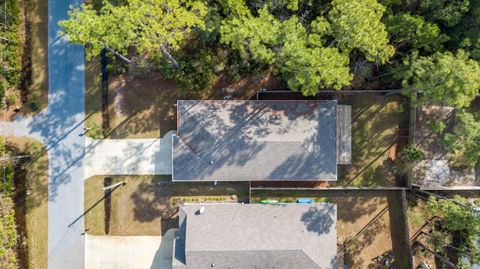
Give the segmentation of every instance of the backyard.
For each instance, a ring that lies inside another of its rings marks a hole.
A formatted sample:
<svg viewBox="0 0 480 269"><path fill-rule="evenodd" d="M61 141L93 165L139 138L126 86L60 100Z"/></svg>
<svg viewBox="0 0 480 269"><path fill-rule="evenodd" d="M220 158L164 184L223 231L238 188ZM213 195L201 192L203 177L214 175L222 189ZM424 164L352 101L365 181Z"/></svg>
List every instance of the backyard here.
<svg viewBox="0 0 480 269"><path fill-rule="evenodd" d="M298 190L284 191L260 190L252 190L252 202L258 202L265 199L271 199L283 202L295 202L297 198L310 198L317 202L328 202L337 204L337 244L340 258L352 268L378 268L379 263L373 260L378 256L387 257L388 253L393 251L396 268L407 268L408 261L407 252L402 246L405 236L402 231L404 231L401 208L401 197L399 191L361 190ZM342 245L345 251L342 251Z"/></svg>
<svg viewBox="0 0 480 269"><path fill-rule="evenodd" d="M248 202L248 182L222 182L215 186L211 182L201 183L172 183L170 176L129 176L123 177L119 176L113 177L94 176L85 181L85 226L89 234L96 235L163 235L168 229L178 227L177 211L179 204L193 202ZM112 190L111 195L105 195L103 189L104 185L114 184L125 180L129 183Z"/></svg>
<svg viewBox="0 0 480 269"><path fill-rule="evenodd" d="M394 171L394 162L397 156L397 151L407 142L408 128L408 100L400 95L362 94L351 94L340 98L338 103L352 106L352 156L351 165L339 167L339 175L338 180L335 185L346 186L391 186L396 185Z"/></svg>

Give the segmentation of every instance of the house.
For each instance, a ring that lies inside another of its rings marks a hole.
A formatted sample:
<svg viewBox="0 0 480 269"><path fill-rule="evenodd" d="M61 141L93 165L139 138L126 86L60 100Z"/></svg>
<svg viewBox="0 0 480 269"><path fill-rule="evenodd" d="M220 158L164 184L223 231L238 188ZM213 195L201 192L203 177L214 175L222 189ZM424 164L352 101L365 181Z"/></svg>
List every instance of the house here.
<svg viewBox="0 0 480 269"><path fill-rule="evenodd" d="M172 269L220 268L225 269L250 269L254 268L263 269L324 269L337 268L336 221L337 214L336 205L327 203L317 204L219 204L191 205L179 206L179 235L174 239Z"/></svg>
<svg viewBox="0 0 480 269"><path fill-rule="evenodd" d="M267 181L271 180L284 181L337 181L337 165L342 164L349 164L351 156L350 106L338 105L336 101L289 101L215 100L178 100L177 105L177 134L172 137L172 181Z"/></svg>

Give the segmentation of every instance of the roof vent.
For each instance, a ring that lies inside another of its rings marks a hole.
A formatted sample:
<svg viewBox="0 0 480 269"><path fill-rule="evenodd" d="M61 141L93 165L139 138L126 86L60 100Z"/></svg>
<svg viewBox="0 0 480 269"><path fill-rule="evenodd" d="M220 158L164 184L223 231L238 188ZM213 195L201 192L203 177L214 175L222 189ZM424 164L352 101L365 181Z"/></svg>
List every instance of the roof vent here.
<svg viewBox="0 0 480 269"><path fill-rule="evenodd" d="M204 208L203 204L199 210L199 214L203 214L205 211L205 206Z"/></svg>

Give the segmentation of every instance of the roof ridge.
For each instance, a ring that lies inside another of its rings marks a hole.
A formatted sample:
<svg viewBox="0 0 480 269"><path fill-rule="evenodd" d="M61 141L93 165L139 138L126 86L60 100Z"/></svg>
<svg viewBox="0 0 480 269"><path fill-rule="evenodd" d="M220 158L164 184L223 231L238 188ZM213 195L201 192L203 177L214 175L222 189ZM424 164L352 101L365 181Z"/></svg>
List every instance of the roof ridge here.
<svg viewBox="0 0 480 269"><path fill-rule="evenodd" d="M302 247L301 251L308 259L310 261L314 264L320 268L319 266L320 266L318 262L312 259L310 255L305 252L303 248Z"/></svg>

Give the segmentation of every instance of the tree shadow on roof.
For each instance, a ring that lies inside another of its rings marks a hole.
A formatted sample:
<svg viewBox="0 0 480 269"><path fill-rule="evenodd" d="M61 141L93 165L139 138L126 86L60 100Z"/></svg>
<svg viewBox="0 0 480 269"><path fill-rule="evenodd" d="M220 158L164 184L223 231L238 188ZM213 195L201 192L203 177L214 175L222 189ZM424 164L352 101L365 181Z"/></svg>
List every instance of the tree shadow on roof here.
<svg viewBox="0 0 480 269"><path fill-rule="evenodd" d="M332 205L325 204L324 206L320 207L310 207L309 210L302 215L301 220L305 224L308 231L314 232L319 235L326 234L330 233L331 229L334 228L336 221L334 218L336 217L335 211L336 207Z"/></svg>

